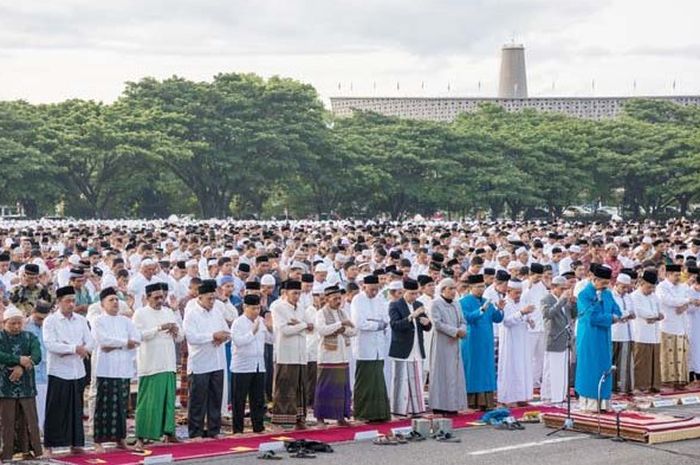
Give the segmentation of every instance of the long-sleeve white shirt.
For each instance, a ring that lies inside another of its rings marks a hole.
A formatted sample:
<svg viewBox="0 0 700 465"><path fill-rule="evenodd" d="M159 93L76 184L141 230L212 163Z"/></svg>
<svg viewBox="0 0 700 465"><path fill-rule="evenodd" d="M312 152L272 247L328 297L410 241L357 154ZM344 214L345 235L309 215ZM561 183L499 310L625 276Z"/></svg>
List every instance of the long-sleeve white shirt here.
<svg viewBox="0 0 700 465"><path fill-rule="evenodd" d="M261 317L256 317L259 320L257 333L252 333L255 323L245 315L240 315L233 323L231 327L231 336L232 342L231 346L232 354L230 367L230 371L234 373L246 373L265 372L264 348L267 330L265 326L264 321Z"/></svg>
<svg viewBox="0 0 700 465"><path fill-rule="evenodd" d="M645 295L638 289L631 294L631 298L633 305L636 317L633 321L633 338L634 342L651 344L660 344L660 326L659 322L647 323L646 318L656 318L660 313L660 306L657 296L653 293Z"/></svg>
<svg viewBox="0 0 700 465"><path fill-rule="evenodd" d="M54 376L66 380L74 380L83 378L86 373L83 359L76 352L76 347L83 345L91 352L94 348L94 341L86 320L83 316L74 313L68 318L58 310L47 317L43 325L44 343L48 354L47 367L48 376Z"/></svg>
<svg viewBox="0 0 700 465"><path fill-rule="evenodd" d="M541 301L550 293L542 281L539 281L531 286L523 295L521 301L525 306L530 304L534 306L535 310L530 315L530 319L535 323L534 327L529 327L529 332L544 332L544 324Z"/></svg>
<svg viewBox="0 0 700 465"><path fill-rule="evenodd" d="M361 292L353 298L351 305L351 317L357 331L357 337L354 342L354 350L356 360L383 360L387 354L388 348L387 336L389 329L388 302L378 294L375 298L369 299L364 292Z"/></svg>
<svg viewBox="0 0 700 465"><path fill-rule="evenodd" d="M346 345L346 339L353 337L358 333L355 327L345 327L345 332L337 338L337 350L329 350L324 345L324 337L332 334L339 330L342 326L342 318L339 310L330 310L335 323L327 323L323 309L315 313L315 327L318 333L318 364L348 363L351 356L351 347Z"/></svg>
<svg viewBox="0 0 700 465"><path fill-rule="evenodd" d="M308 362L317 362L318 358L318 347L320 338L316 327L314 325L314 330L306 332L307 350L307 358ZM316 315L321 310L317 310L315 306L311 305L305 309L305 317L307 322L315 323L316 319Z"/></svg>
<svg viewBox="0 0 700 465"><path fill-rule="evenodd" d="M686 335L686 313L677 314L677 309L682 306L689 304L688 289L686 285L682 284L674 285L666 279L656 287L656 294L658 298L661 312L663 313L665 318L660 323L662 332L674 335Z"/></svg>
<svg viewBox="0 0 700 465"><path fill-rule="evenodd" d="M225 344L215 344L213 337L214 333L221 331L230 332L224 316L218 306L213 306L211 310L207 310L198 303L197 299L192 299L187 305L183 323L184 331L188 346L188 354L187 373L202 374L226 369L226 361Z"/></svg>
<svg viewBox="0 0 700 465"><path fill-rule="evenodd" d="M136 349L127 349L128 340L141 341L141 336L132 321L127 317L120 315L113 316L105 313L97 317L92 328L92 333L96 343L96 348L94 354L96 358L95 367L95 376L105 378L112 378L129 379L134 377L136 373ZM103 348L109 348L114 349L106 353Z"/></svg>
<svg viewBox="0 0 700 465"><path fill-rule="evenodd" d="M163 307L159 310L152 309L149 305L136 310L133 320L134 324L141 334L142 342L138 349L137 360L138 377L167 372L176 372L176 363L175 342L183 341L183 332L182 327L174 311L167 307ZM175 323L178 327L178 334L175 338L168 332L160 329L161 326L168 323Z"/></svg>
<svg viewBox="0 0 700 465"><path fill-rule="evenodd" d="M290 304L284 298L280 298L273 303L270 308L273 320L273 331L275 338L275 342L274 346L276 362L280 364L307 364L307 356L306 339L307 323L305 319L305 312L299 306L295 307ZM298 320L296 324L291 324L292 319Z"/></svg>
<svg viewBox="0 0 700 465"><path fill-rule="evenodd" d="M612 341L617 342L629 342L633 340L632 335L633 331L632 322L635 320L629 320L624 322L620 322L613 324L611 329L612 337ZM630 294L627 293L621 296L614 290L612 294L615 301L617 303L623 317L627 316L634 313L634 306Z"/></svg>

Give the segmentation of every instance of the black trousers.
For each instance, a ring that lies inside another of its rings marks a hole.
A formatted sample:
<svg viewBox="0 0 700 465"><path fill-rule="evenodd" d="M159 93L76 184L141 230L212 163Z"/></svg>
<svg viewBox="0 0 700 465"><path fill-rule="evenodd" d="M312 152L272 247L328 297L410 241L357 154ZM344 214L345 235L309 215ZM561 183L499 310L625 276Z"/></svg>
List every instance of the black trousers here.
<svg viewBox="0 0 700 465"><path fill-rule="evenodd" d="M244 421L246 401L248 401L250 406L250 417L254 432L260 432L264 431L263 421L266 408L265 405L265 391L264 391L266 379L265 373L257 372L252 373L233 373L232 403L233 409L233 433L243 433L244 429Z"/></svg>
<svg viewBox="0 0 700 465"><path fill-rule="evenodd" d="M265 398L267 402L272 402L273 396L274 367L273 359L274 345L266 343L264 347L265 375L265 382L264 386Z"/></svg>
<svg viewBox="0 0 700 465"><path fill-rule="evenodd" d="M221 427L221 415L224 375L223 369L217 371L200 374L192 374L188 375L189 396L188 399L188 430L190 438L203 437L214 437L220 433ZM206 416L206 430L204 426Z"/></svg>

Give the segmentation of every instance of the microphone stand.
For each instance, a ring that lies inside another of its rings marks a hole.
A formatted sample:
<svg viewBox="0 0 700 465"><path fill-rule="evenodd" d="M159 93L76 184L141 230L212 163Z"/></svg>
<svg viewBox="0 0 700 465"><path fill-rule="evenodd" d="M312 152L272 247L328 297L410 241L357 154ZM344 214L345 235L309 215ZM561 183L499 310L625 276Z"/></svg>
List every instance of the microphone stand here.
<svg viewBox="0 0 700 465"><path fill-rule="evenodd" d="M597 426L597 432L596 439L606 439L606 436L602 435L601 430L601 418L602 388L603 384L616 368L613 364L610 369L604 372L601 377L598 384L597 403L598 410L597 413L598 417Z"/></svg>
<svg viewBox="0 0 700 465"><path fill-rule="evenodd" d="M562 335L566 335L566 348L567 346L566 357L567 374L566 387L567 415L561 427L546 434L546 438L562 431L570 430L574 430L574 421L571 415L571 362L572 340L573 337L570 324L567 324L565 328L554 338L557 339Z"/></svg>

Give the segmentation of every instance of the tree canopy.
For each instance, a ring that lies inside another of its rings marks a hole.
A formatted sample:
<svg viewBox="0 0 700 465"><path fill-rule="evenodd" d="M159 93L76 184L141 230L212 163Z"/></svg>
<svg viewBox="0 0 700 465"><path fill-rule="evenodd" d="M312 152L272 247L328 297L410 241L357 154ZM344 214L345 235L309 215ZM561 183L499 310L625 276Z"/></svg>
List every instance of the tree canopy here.
<svg viewBox="0 0 700 465"><path fill-rule="evenodd" d="M78 100L36 106L22 101L0 102L0 204L21 204L30 217L53 214L59 204L67 215L78 217L164 217L172 213L211 217L323 216L328 215L400 218L415 214L427 216L440 212L455 216L514 217L538 209L557 217L568 205L597 203L618 206L630 217L659 217L674 212L686 216L700 199L700 108L660 101L631 100L620 117L608 120L586 120L531 110L510 112L489 103L448 123L403 119L359 112L351 117L336 119L326 110L313 87L290 79L231 73L216 75L211 82L196 82L177 77L160 80L149 78L127 84L122 96L111 104Z"/></svg>

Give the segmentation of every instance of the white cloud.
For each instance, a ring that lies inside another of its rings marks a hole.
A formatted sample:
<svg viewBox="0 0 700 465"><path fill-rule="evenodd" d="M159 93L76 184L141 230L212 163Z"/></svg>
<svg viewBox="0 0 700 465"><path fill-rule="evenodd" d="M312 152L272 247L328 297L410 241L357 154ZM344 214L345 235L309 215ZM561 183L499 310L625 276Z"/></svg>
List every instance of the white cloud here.
<svg viewBox="0 0 700 465"><path fill-rule="evenodd" d="M677 80L677 92L700 93L700 38L695 32L700 7L691 0L672 0L650 6L631 0L373 0L356 1L288 0L122 0L57 0L50 2L34 0L0 0L0 99L24 98L33 101L55 101L71 97L113 100L123 89L123 82L147 76L165 77L176 74L193 79L207 79L219 72L237 71L290 76L314 84L324 98L339 93L356 95L445 95L449 81L452 95L493 95L496 91L499 48L512 34L526 45L530 94L630 94L635 79L638 93L669 93L672 80Z"/></svg>

